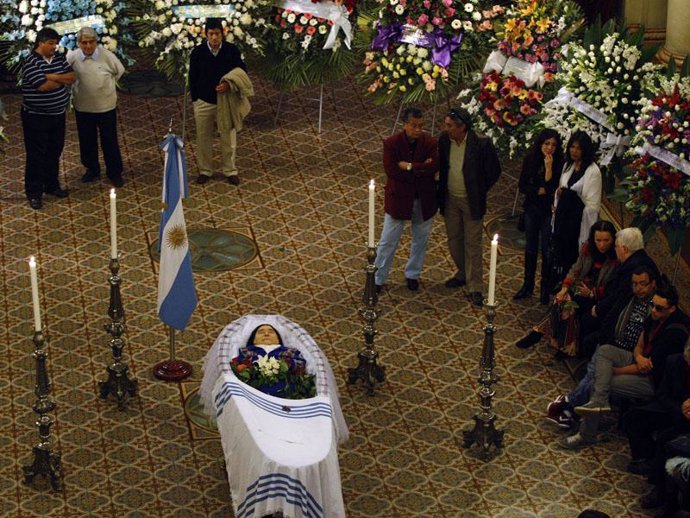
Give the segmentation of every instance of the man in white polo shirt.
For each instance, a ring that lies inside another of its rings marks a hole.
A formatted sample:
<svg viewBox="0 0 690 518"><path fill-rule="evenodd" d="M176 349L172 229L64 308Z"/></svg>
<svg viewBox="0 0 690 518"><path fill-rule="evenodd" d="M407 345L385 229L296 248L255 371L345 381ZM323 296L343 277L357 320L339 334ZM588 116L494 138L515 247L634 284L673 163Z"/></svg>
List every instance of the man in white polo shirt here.
<svg viewBox="0 0 690 518"><path fill-rule="evenodd" d="M86 170L80 181L85 183L92 182L100 177L100 166L98 156L98 138L99 132L107 175L113 186L120 187L125 183L122 177L123 165L117 137L116 94L116 82L124 73L124 66L112 52L97 44L97 33L92 27L82 27L77 34L78 49L70 51L67 56L67 60L76 74L78 80L74 83L72 94L80 146L80 159Z"/></svg>

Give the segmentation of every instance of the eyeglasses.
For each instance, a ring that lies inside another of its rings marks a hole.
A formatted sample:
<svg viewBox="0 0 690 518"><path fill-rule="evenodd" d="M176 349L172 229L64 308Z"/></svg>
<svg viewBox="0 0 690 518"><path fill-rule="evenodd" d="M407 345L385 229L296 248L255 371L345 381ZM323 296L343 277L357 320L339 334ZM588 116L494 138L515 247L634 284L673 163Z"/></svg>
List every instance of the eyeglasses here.
<svg viewBox="0 0 690 518"><path fill-rule="evenodd" d="M658 312L662 312L666 311L671 308L657 304L652 304L652 310L654 310Z"/></svg>

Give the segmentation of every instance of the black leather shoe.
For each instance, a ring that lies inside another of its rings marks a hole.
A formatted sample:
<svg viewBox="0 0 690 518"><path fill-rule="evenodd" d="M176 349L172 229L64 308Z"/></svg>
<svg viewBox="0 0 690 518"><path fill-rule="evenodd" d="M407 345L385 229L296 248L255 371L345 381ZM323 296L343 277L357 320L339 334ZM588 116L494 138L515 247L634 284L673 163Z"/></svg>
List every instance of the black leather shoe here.
<svg viewBox="0 0 690 518"><path fill-rule="evenodd" d="M30 199L29 200L29 204L32 209L37 210L41 209L42 207L42 199L40 198L32 198Z"/></svg>
<svg viewBox="0 0 690 518"><path fill-rule="evenodd" d="M376 293L379 294L382 292L384 286L376 284L375 287Z"/></svg>
<svg viewBox="0 0 690 518"><path fill-rule="evenodd" d="M529 334L524 337L516 342L515 346L522 349L526 349L538 343L543 337L543 333L532 330Z"/></svg>
<svg viewBox="0 0 690 518"><path fill-rule="evenodd" d="M519 300L532 296L533 292L533 286L530 286L526 283L524 283L520 289L516 293L513 297L513 300Z"/></svg>
<svg viewBox="0 0 690 518"><path fill-rule="evenodd" d="M240 184L240 179L238 175L232 175L228 177L227 178L228 183L234 186L239 186Z"/></svg>
<svg viewBox="0 0 690 518"><path fill-rule="evenodd" d="M470 302L474 305L478 307L482 307L483 303L483 299L482 294L481 292L471 292L469 295L470 298Z"/></svg>
<svg viewBox="0 0 690 518"><path fill-rule="evenodd" d="M46 191L46 195L47 194L54 196L58 198L65 198L69 196L69 192L59 187L51 191Z"/></svg>
<svg viewBox="0 0 690 518"><path fill-rule="evenodd" d="M88 183L92 182L96 180L100 177L100 173L92 170L87 170L83 176L82 176L80 181L83 183Z"/></svg>
<svg viewBox="0 0 690 518"><path fill-rule="evenodd" d="M458 288L463 286L467 284L465 280L461 280L454 277L453 277L445 281L445 287L450 288Z"/></svg>
<svg viewBox="0 0 690 518"><path fill-rule="evenodd" d="M116 176L118 177L113 177L109 178L110 182L115 188L119 188L123 187L124 183L125 183L123 178L120 176Z"/></svg>
<svg viewBox="0 0 690 518"><path fill-rule="evenodd" d="M200 174L196 179L196 183L200 185L206 184L209 180L210 178L211 177L206 175Z"/></svg>
<svg viewBox="0 0 690 518"><path fill-rule="evenodd" d="M411 279L407 278L406 281L407 284L407 288L411 291L417 291L419 287L419 281L416 279Z"/></svg>

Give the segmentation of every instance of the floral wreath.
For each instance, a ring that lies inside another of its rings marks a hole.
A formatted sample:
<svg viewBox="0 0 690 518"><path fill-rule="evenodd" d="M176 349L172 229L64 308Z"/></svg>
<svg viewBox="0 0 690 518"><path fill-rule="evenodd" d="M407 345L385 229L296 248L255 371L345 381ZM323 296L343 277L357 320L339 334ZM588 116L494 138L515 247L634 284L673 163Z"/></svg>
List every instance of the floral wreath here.
<svg viewBox="0 0 690 518"><path fill-rule="evenodd" d="M364 71L359 78L360 82L366 85L376 104L385 104L397 99L404 103L409 103L444 98L468 75L479 67L486 55L493 36L493 25L495 18L504 13L504 8L486 0L377 0L373 11L366 16L371 21L372 35L369 52L365 54Z"/></svg>
<svg viewBox="0 0 690 518"><path fill-rule="evenodd" d="M271 9L265 34L266 42L266 53L261 70L267 78L273 82L282 90L292 90L305 86L309 86L339 79L347 75L356 62L356 55L350 51L356 25L355 0L283 0Z"/></svg>
<svg viewBox="0 0 690 518"><path fill-rule="evenodd" d="M627 209L635 215L634 225L645 231L661 227L665 231L672 255L677 253L682 246L687 228L690 224L690 78L673 75L666 78L659 78L659 91L645 100L632 142L633 150L628 154L637 156L626 170L627 175L612 198L625 203Z"/></svg>
<svg viewBox="0 0 690 518"><path fill-rule="evenodd" d="M61 35L59 50L71 50L77 47L76 34L82 26L91 26L99 36L99 42L106 48L115 52L128 63L132 62L117 43L118 28L116 24L118 17L118 9L112 0L20 0L16 8L19 15L14 17L15 23L13 28L4 34L3 39L11 42L0 57L0 61L11 70L18 67L22 59L28 56L31 51L27 44L34 45L38 31L45 27L52 27Z"/></svg>
<svg viewBox="0 0 690 518"><path fill-rule="evenodd" d="M600 148L600 164L606 167L605 185L608 193L612 190L615 178L621 174L621 157L630 142L644 97L655 90L659 67L652 63L653 49L643 48L643 30L636 33L616 32L614 22L609 22L603 27L597 23L586 32L583 44L572 44L568 50L568 61L556 78L564 84L557 96L544 107L544 126L556 129L567 139L574 130L584 130Z"/></svg>
<svg viewBox="0 0 690 518"><path fill-rule="evenodd" d="M497 147L513 157L517 150L529 146L544 104L554 93L553 84L562 46L582 23L581 13L577 5L569 1L546 0L539 3L535 0L517 0L516 4L507 11L507 17L498 47L489 57L477 87L461 91L458 96L465 108L474 116L476 130L492 138Z"/></svg>
<svg viewBox="0 0 690 518"><path fill-rule="evenodd" d="M204 41L204 26L206 18L216 17L221 18L225 31L225 40L238 45L242 50L249 48L261 53L263 45L259 32L265 25L265 18L260 15L269 0L217 0L213 6L200 5L194 0L156 0L152 2L140 0L132 8L133 18L132 22L139 38L139 46L145 48L152 47L157 56L155 65L167 78L182 80L186 77L189 65L189 55L192 49Z"/></svg>

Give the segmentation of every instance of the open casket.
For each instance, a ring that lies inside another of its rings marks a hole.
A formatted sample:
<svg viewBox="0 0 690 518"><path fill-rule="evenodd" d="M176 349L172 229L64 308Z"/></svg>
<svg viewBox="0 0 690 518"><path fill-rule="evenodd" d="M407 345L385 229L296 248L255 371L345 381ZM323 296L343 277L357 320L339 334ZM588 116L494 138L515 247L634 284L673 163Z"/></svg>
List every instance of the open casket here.
<svg viewBox="0 0 690 518"><path fill-rule="evenodd" d="M341 410L334 376L325 355L302 327L279 315L246 315L225 327L204 359L204 374L200 390L200 399L207 413L216 419L224 452L234 511L236 518L260 517L280 511L289 518L313 517L336 518L345 516L336 446L348 439L348 430ZM271 324L280 334L285 346L298 349L306 360L307 372L316 375L316 397L299 400L284 399L265 394L238 380L230 366L230 361L237 356L239 348L245 346L253 330L261 324Z"/></svg>

